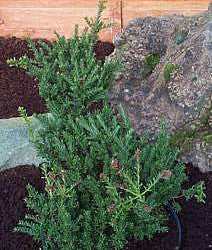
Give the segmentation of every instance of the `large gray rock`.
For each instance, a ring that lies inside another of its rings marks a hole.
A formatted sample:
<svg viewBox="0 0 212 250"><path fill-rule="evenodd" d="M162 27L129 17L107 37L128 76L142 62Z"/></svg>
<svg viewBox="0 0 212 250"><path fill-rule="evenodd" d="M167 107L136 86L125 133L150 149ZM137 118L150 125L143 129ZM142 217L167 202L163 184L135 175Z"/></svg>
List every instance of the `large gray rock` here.
<svg viewBox="0 0 212 250"><path fill-rule="evenodd" d="M114 41L116 47L114 55L123 47L123 54L122 59L125 69L123 73L118 75L110 94L110 101L115 106L119 106L120 102L125 107L135 130L138 134L142 134L146 130L150 131L152 138L159 130L161 117L166 119L168 132L172 134L172 141L174 145L181 147L181 159L187 162L192 162L194 166L198 166L202 172L212 170L212 11L210 10L195 17L172 16L156 18L149 17L132 20L122 33L118 35ZM144 67L145 57L151 54L155 54L160 55L160 61L150 76L145 79L141 77ZM174 65L169 81L165 81L164 72L167 64Z"/></svg>
<svg viewBox="0 0 212 250"><path fill-rule="evenodd" d="M0 171L5 169L14 167L20 165L33 165L37 166L45 160L36 156L36 151L30 142L29 137L27 126L23 118L12 118L10 119L0 119ZM33 129L35 130L39 128L39 123L34 117L32 120Z"/></svg>

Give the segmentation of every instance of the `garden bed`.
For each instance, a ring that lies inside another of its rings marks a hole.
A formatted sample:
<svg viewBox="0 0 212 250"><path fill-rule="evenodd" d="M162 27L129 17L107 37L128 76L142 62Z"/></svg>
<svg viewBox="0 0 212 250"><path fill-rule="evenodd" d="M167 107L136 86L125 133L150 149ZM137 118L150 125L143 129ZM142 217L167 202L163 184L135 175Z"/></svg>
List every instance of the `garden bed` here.
<svg viewBox="0 0 212 250"><path fill-rule="evenodd" d="M44 191L44 185L40 170L32 166L18 166L18 167L0 172L0 250L11 250L15 249L22 250L28 250L39 249L40 245L34 242L30 236L11 232L19 220L24 218L24 214L28 211L23 199L27 196L26 186L29 182L36 187L40 192ZM19 116L17 110L20 105L26 108L28 115L35 113L44 113L48 111L43 100L39 97L38 88L38 83L27 75L25 72L15 67L9 67L6 62L8 58L19 57L25 54L30 55L27 46L27 42L17 38L13 37L8 39L4 38L0 38L0 92L1 96L0 105L0 118L9 118ZM187 166L187 170L189 181L183 185L186 187L190 186L200 180L204 180L207 188L206 192L207 198L205 204L197 204L195 200L187 202L183 198L179 201L182 207L182 211L179 216L184 230L183 249L190 250L206 250L212 248L212 234L211 230L212 222L212 173L203 174L191 166ZM151 249L164 250L169 250L176 249L176 238L177 232L175 222L171 220L169 221L170 231L166 234L162 234L155 237L149 242L146 238L143 242L138 242L134 240L129 240L124 249L127 250L140 249L147 250ZM114 50L113 44L98 42L95 49L97 57L102 60ZM92 110L97 107L91 107Z"/></svg>
<svg viewBox="0 0 212 250"><path fill-rule="evenodd" d="M31 237L27 235L11 232L19 220L24 218L25 213L28 211L23 199L27 197L26 185L30 183L40 191L44 191L44 185L39 168L31 166L21 166L8 170L6 170L0 173L0 244L0 250L38 250L40 245L33 241ZM212 233L211 229L212 223L212 173L203 174L198 171L198 169L191 166L187 166L187 171L189 179L185 186L191 185L200 180L204 180L207 187L206 193L207 195L207 199L205 204L197 204L195 200L187 202L183 199L179 200L183 210L179 215L184 231L183 249L188 250L207 250L212 248ZM170 220L170 229L168 233L160 234L149 241L146 239L141 242L130 240L123 250L174 250L176 246L176 227L174 221Z"/></svg>
<svg viewBox="0 0 212 250"><path fill-rule="evenodd" d="M19 115L18 110L17 112L19 106L23 106L27 110L27 114L30 115L34 113L47 113L47 108L45 102L39 95L38 82L26 74L26 72L16 67L11 67L7 64L7 60L13 58L18 58L26 54L26 55L31 57L32 53L28 50L27 41L19 38L14 37L8 38L0 37L0 96L1 94L0 103L0 119L5 118L18 117ZM96 45L95 50L96 55L99 60L104 60L106 55L107 56L112 53L114 49L114 47L111 43L98 41Z"/></svg>

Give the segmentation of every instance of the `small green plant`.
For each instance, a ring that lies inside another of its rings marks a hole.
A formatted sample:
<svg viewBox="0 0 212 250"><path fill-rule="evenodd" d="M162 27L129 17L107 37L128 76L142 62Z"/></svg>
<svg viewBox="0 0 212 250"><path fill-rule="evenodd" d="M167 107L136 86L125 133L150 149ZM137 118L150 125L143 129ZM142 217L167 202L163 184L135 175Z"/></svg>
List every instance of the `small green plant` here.
<svg viewBox="0 0 212 250"><path fill-rule="evenodd" d="M19 107L18 110L19 113L22 118L24 118L24 119L26 123L30 123L31 121L29 117L28 117L25 109L23 108L25 107Z"/></svg>
<svg viewBox="0 0 212 250"><path fill-rule="evenodd" d="M212 134L208 133L205 133L202 137L202 138L206 143L211 144L212 144Z"/></svg>
<svg viewBox="0 0 212 250"><path fill-rule="evenodd" d="M164 75L164 79L166 83L169 83L171 79L171 75L174 70L176 70L177 67L173 64L172 63L169 63L165 64L163 75Z"/></svg>
<svg viewBox="0 0 212 250"><path fill-rule="evenodd" d="M179 29L177 30L175 40L177 44L178 45L184 42L186 39L188 35L188 31L189 32L187 29L183 28L181 29Z"/></svg>
<svg viewBox="0 0 212 250"><path fill-rule="evenodd" d="M120 48L121 51L126 51L129 47L127 43L124 43Z"/></svg>
<svg viewBox="0 0 212 250"><path fill-rule="evenodd" d="M209 122L210 117L209 113L207 113L203 114L200 118L200 121L202 125L206 125L207 126Z"/></svg>
<svg viewBox="0 0 212 250"><path fill-rule="evenodd" d="M143 66L143 70L142 68L141 75L142 79L146 79L150 74L151 76L151 74L157 65L160 61L160 55L158 54L150 54L146 56L145 55Z"/></svg>
<svg viewBox="0 0 212 250"><path fill-rule="evenodd" d="M192 144L193 139L195 138L195 134L197 133L197 129L194 129L188 126L184 126L184 127L177 129L173 135L172 133L171 140L171 145L174 147L180 147L184 150L189 150Z"/></svg>
<svg viewBox="0 0 212 250"><path fill-rule="evenodd" d="M7 60L7 64L12 67L13 66L19 67L26 70L27 68L28 62L28 58L25 56L21 56L23 57L19 58L19 60L16 60L16 58L10 59Z"/></svg>
<svg viewBox="0 0 212 250"><path fill-rule="evenodd" d="M106 23L101 20L102 14L105 9L106 9L106 4L105 6L106 1L101 1L98 7L98 9L97 14L95 18L91 18L85 17L85 20L87 24L87 26L85 30L86 32L90 27L90 33L93 37L94 35L94 40L98 40L99 38L98 36L99 32L103 30L104 29L110 28L116 24L111 22L110 23Z"/></svg>
<svg viewBox="0 0 212 250"><path fill-rule="evenodd" d="M25 58L23 66L20 59L9 61L15 66L23 67L32 76L39 80L39 88L41 96L46 100L51 116L38 116L42 127L33 133L33 142L36 148L38 155L46 159L46 163L40 166L45 184L45 193L39 193L33 186L28 185L28 196L25 200L28 208L34 211L29 213L16 226L15 231L30 234L35 240L40 241L44 250L74 250L78 249L89 250L93 249L99 250L122 249L128 238L144 239L146 237L151 238L154 234L168 231L166 224L168 217L164 209L164 204L174 197L183 196L189 199L194 196L198 202L204 202L204 184L201 182L190 188L184 190L180 185L187 179L184 164L175 162L179 151L171 147L170 139L165 130L165 124L161 122L161 128L155 142L149 143L147 135L137 138L131 126L130 121L121 105L119 119L109 104L107 95L117 71L121 68L117 58L103 64L97 61L93 52L93 47L96 41L98 33L103 26L100 22L101 15L97 15L97 19L89 23L92 32L88 34L88 27L81 36L77 31L72 38L68 39L58 36L58 41L50 46L41 42L41 49L36 48L34 43L29 40L29 45L34 53L34 59ZM90 110L91 105L100 101L104 104L102 109ZM27 123L31 124L24 109L20 108L20 113ZM99 8L104 10L104 2L100 2Z"/></svg>
<svg viewBox="0 0 212 250"><path fill-rule="evenodd" d="M201 124L205 126L209 126L210 117L212 112L212 104L210 103L205 112L201 115L200 120Z"/></svg>

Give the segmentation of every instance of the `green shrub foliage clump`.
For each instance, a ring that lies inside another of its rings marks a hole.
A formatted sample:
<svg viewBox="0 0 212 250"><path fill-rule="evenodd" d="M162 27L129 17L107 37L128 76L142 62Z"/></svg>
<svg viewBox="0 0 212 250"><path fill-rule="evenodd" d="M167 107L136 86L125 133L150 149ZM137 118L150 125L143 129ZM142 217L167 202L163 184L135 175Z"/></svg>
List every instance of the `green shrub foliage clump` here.
<svg viewBox="0 0 212 250"><path fill-rule="evenodd" d="M171 81L171 75L174 70L176 70L176 66L175 65L171 63L167 63L167 65L166 63L164 67L164 71L163 73L165 82L168 83Z"/></svg>
<svg viewBox="0 0 212 250"><path fill-rule="evenodd" d="M151 75L157 65L159 64L160 60L160 55L158 54L150 54L146 56L145 55L144 61L143 68L141 72L141 75L142 79L146 79L147 77Z"/></svg>
<svg viewBox="0 0 212 250"><path fill-rule="evenodd" d="M41 42L39 49L30 40L29 45L35 54L33 60L26 57L9 60L10 65L22 67L40 82L40 94L46 101L51 115L38 115L42 127L36 133L31 130L31 138L39 155L45 158L47 162L41 166L45 183L45 193L39 193L33 186L28 185L28 197L26 201L27 206L33 210L33 214L27 214L25 219L19 222L15 230L32 235L34 239L42 243L42 249L49 250L74 250L78 249L89 250L96 250L123 249L127 239L133 237L141 240L145 237L151 238L154 234L167 231L166 223L167 215L164 206L169 200L182 195L188 199L195 195L199 202L204 200L204 184L200 183L188 190L182 190L181 185L186 179L184 164L174 162L179 152L170 148L170 140L162 123L156 142L149 143L147 135L137 139L124 109L120 106L120 117L116 116L113 109L108 103L107 94L116 73L120 69L119 60L115 59L104 63L97 61L93 52L93 48L98 38L98 32L106 26L100 21L101 14L104 8L104 2L100 2L98 14L95 20L86 20L92 31L85 30L81 36L76 32L72 38L67 39L58 35L58 40L48 45ZM30 126L30 122L23 108L20 108L20 112ZM101 109L90 108L95 104L101 101L103 105Z"/></svg>

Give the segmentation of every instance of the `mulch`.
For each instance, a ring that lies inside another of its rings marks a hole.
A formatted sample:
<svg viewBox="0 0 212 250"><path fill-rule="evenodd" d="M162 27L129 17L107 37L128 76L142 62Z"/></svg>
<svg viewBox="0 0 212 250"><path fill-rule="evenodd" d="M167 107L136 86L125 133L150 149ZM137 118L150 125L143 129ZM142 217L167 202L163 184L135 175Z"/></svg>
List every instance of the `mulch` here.
<svg viewBox="0 0 212 250"><path fill-rule="evenodd" d="M23 106L27 110L27 114L31 115L34 113L45 113L48 111L45 102L39 95L38 82L34 79L28 75L27 75L25 71L20 69L16 67L11 67L7 64L7 60L13 58L18 58L25 55L32 57L32 53L29 49L26 41L19 38L14 37L8 38L0 37L0 102L0 119L5 118L18 117L19 115L17 110L19 106ZM94 51L98 60L104 61L105 57L111 54L114 50L114 45L108 42L104 42L98 41L94 49ZM48 42L46 39L42 41Z"/></svg>
<svg viewBox="0 0 212 250"><path fill-rule="evenodd" d="M29 183L36 187L36 189L40 191L44 191L44 186L43 179L41 179L41 173L39 168L27 166L18 167L0 172L0 250L38 250L40 245L33 241L31 236L24 234L17 233L13 232L15 226L20 219L24 218L25 213L29 212L28 208L27 208L23 199L27 197L27 193L26 186Z"/></svg>
<svg viewBox="0 0 212 250"><path fill-rule="evenodd" d="M13 232L13 229L19 220L24 218L25 213L28 211L23 199L27 197L26 185L29 183L35 186L39 192L44 192L44 184L41 175L40 169L33 166L18 166L18 167L0 172L0 250L39 250L40 244L33 241L32 237L28 235ZM8 38L0 37L0 118L9 118L19 116L17 110L20 105L26 108L29 116L35 113L44 113L48 111L44 101L39 96L38 83L30 77L22 70L15 67L9 67L6 62L7 59L15 57L17 58L25 54L32 57L25 41L15 37ZM190 186L200 180L204 180L207 188L206 192L207 199L205 204L197 204L194 199L187 202L183 199L178 200L182 207L182 211L179 216L183 229L184 237L182 250L207 250L212 248L212 173L200 173L198 169L187 164L187 171L189 178L188 182L184 183L185 187ZM176 249L176 236L177 232L175 222L170 218L169 225L170 229L168 233L157 235L150 241L146 239L141 242L130 239L123 250L172 250ZM105 43L98 41L95 47L95 52L98 59L103 61L107 55L113 52L114 48L113 44L106 42ZM91 109L98 108L99 104L95 104Z"/></svg>

